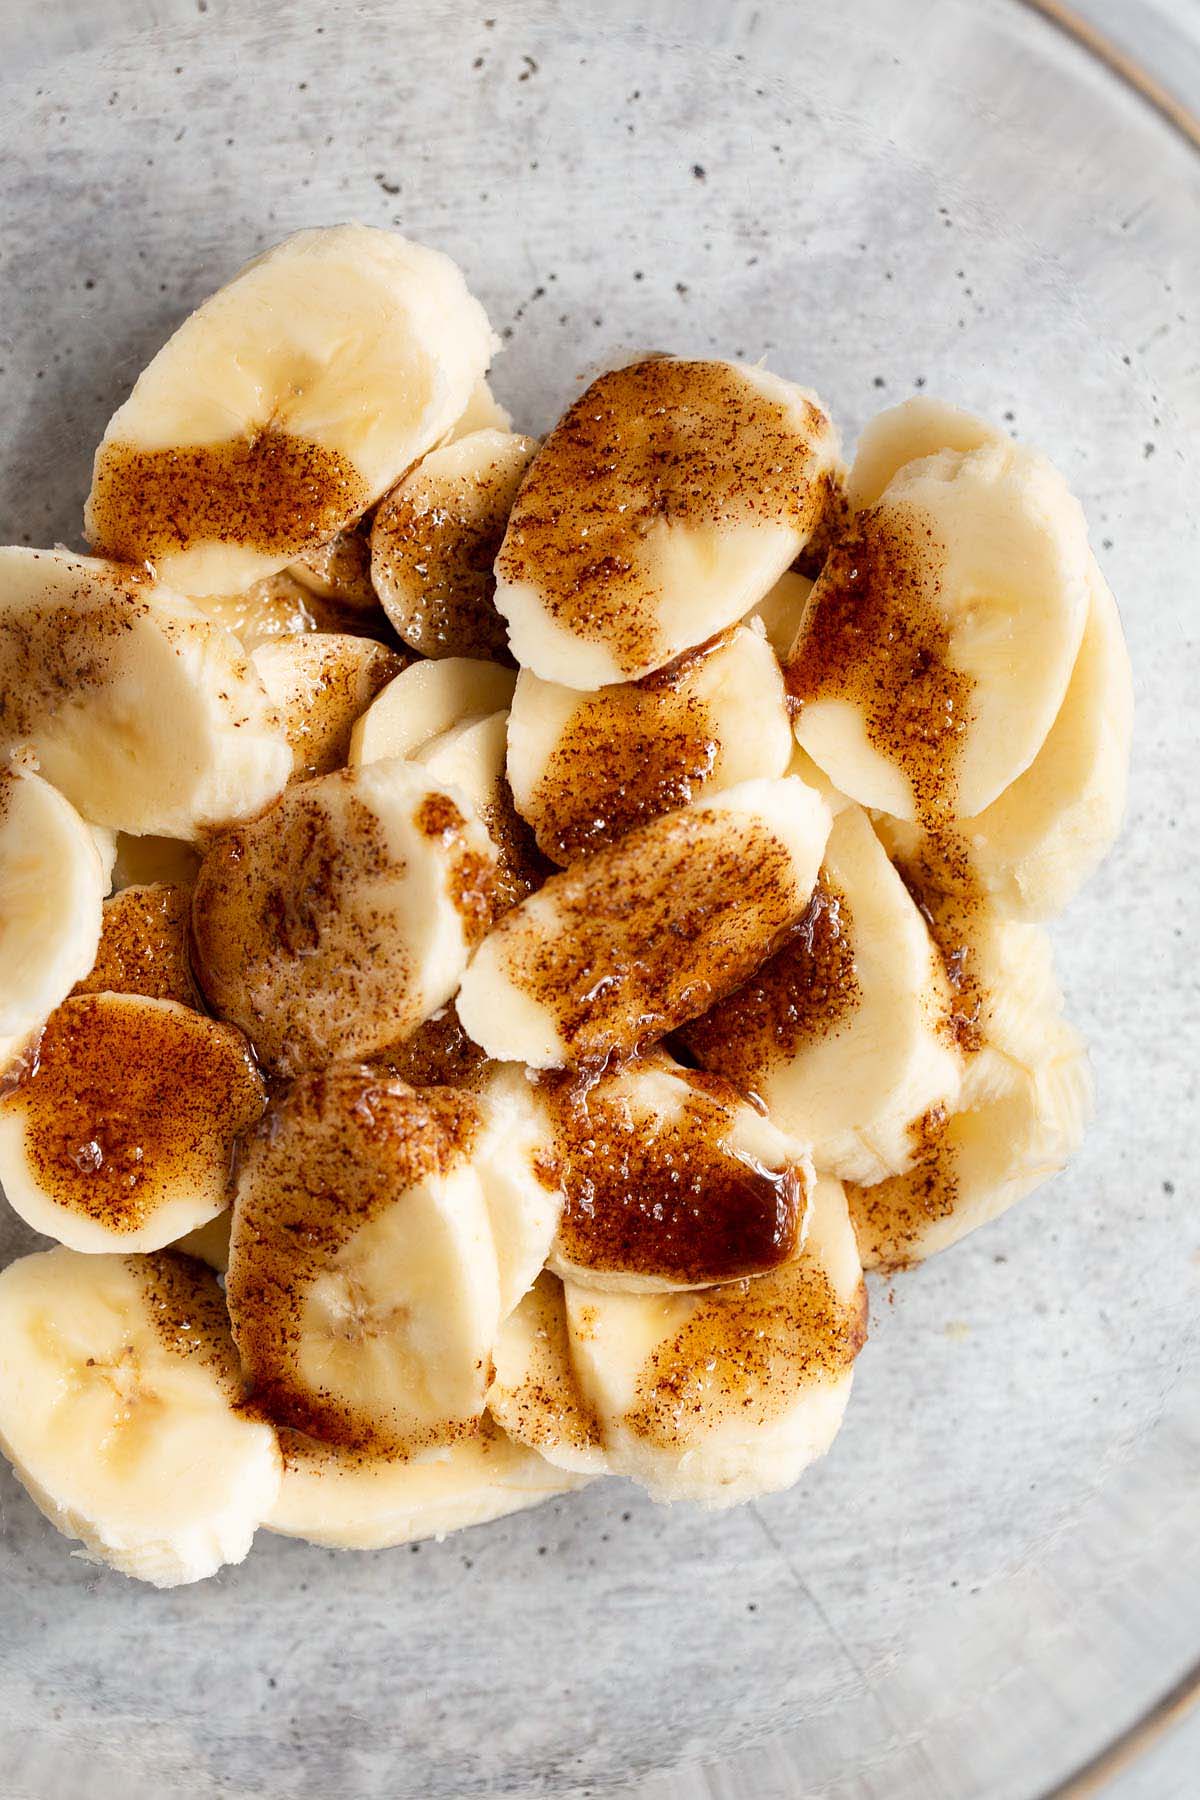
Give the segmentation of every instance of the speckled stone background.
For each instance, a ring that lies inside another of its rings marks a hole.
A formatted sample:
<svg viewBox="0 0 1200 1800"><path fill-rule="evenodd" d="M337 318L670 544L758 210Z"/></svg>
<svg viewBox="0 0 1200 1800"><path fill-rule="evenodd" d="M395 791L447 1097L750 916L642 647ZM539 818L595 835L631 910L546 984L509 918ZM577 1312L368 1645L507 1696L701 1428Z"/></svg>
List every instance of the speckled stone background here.
<svg viewBox="0 0 1200 1800"><path fill-rule="evenodd" d="M820 389L851 439L870 411L923 387L991 413L1052 452L1085 500L1100 557L1122 603L1138 676L1139 724L1130 826L1116 855L1055 933L1071 1012L1094 1043L1098 1121L1074 1167L990 1231L873 1298L873 1327L846 1427L829 1458L796 1490L725 1516L661 1511L615 1483L440 1545L349 1558L263 1537L247 1564L200 1588L157 1595L74 1560L5 1472L0 1479L0 1789L14 1800L433 1799L437 1796L600 1793L790 1800L1028 1800L1129 1721L1200 1649L1195 1343L1200 1264L1193 1151L1197 1122L1196 842L1200 163L1139 101L1014 0L591 4L284 6L193 0L39 7L5 4L0 336L0 532L13 541L75 540L93 444L144 360L191 306L257 248L299 225L351 217L399 226L458 257L507 340L495 383L524 428L542 430L591 370L649 346L755 357ZM1135 41L1144 28L1181 83L1200 71L1185 12L1102 0L1097 9ZM1132 1800L1183 1800L1196 1762L1168 1748L1120 1790ZM3 1255L29 1247L29 1234L5 1220Z"/></svg>

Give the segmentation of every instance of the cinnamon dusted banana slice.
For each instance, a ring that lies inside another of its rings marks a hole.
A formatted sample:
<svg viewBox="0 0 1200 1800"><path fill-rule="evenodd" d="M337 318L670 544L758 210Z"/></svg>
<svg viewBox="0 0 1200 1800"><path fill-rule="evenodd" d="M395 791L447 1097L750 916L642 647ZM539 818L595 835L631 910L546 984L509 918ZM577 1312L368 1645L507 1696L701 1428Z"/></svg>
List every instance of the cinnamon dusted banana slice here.
<svg viewBox="0 0 1200 1800"><path fill-rule="evenodd" d="M635 825L753 777L784 775L794 746L779 663L764 635L740 627L637 682L617 684L591 694L544 681L525 668L519 675L508 722L508 774L518 812L533 826L541 851L561 865L611 844Z"/></svg>
<svg viewBox="0 0 1200 1800"><path fill-rule="evenodd" d="M982 812L960 822L955 832L925 832L916 824L885 820L880 828L891 853L913 870L922 887L968 896L981 890L998 909L1016 918L1042 921L1059 913L1094 872L1116 839L1125 807L1133 713L1132 673L1116 602L1093 560L1090 566L1088 614L1082 641L1061 709L1031 765Z"/></svg>
<svg viewBox="0 0 1200 1800"><path fill-rule="evenodd" d="M278 715L293 757L293 780L325 774L346 765L353 726L381 689L404 669L407 659L369 638L342 633L316 632L279 638L258 647L250 658Z"/></svg>
<svg viewBox="0 0 1200 1800"><path fill-rule="evenodd" d="M355 726L351 736L350 763L355 766L388 757L413 756L427 743L460 724L510 707L517 677L511 670L480 659L455 657L414 663L384 688Z"/></svg>
<svg viewBox="0 0 1200 1800"><path fill-rule="evenodd" d="M560 1078L543 1078L552 1124L542 1155L561 1192L562 1212L548 1266L566 1281L612 1291L655 1292L706 1286L764 1274L797 1256L804 1241L815 1177L809 1149L740 1098L724 1080L684 1069L659 1051L585 1087Z"/></svg>
<svg viewBox="0 0 1200 1800"><path fill-rule="evenodd" d="M214 1009L243 1027L263 1061L281 1075L321 1066L335 1056L368 1057L407 1035L454 994L471 950L490 922L496 853L481 823L464 810L466 803L414 764L393 758L293 785L265 815L216 839L202 864L193 899L193 937L198 979Z"/></svg>
<svg viewBox="0 0 1200 1800"><path fill-rule="evenodd" d="M584 1485L585 1477L568 1474L508 1437L485 1417L476 1436L410 1460L328 1444L284 1428L279 1434L284 1470L278 1498L264 1522L268 1530L336 1549L379 1549L436 1538L520 1512Z"/></svg>
<svg viewBox="0 0 1200 1800"><path fill-rule="evenodd" d="M692 1293L659 1295L602 1293L567 1282L565 1292L571 1361L585 1404L594 1409L607 1467L640 1483L657 1501L692 1500L711 1508L727 1506L786 1487L830 1447L849 1399L854 1362L866 1336L866 1299L854 1237L840 1184L824 1177L816 1184L806 1245L799 1257L766 1275Z"/></svg>
<svg viewBox="0 0 1200 1800"><path fill-rule="evenodd" d="M968 452L944 451L899 469L876 505L857 513L814 585L786 671L790 690L799 704L796 738L836 785L860 803L903 819L941 826L980 812L1028 768L1047 737L1065 695L1087 617L1089 556L1083 512L1052 465L1029 451L1001 441Z"/></svg>
<svg viewBox="0 0 1200 1800"><path fill-rule="evenodd" d="M242 1382L222 1297L213 1275L194 1259L167 1251L150 1256L85 1256L58 1248L20 1258L0 1273L0 1444L35 1504L63 1534L82 1540L85 1556L161 1588L199 1580L245 1558L257 1526L277 1502L282 1465L273 1429L242 1409Z"/></svg>
<svg viewBox="0 0 1200 1800"><path fill-rule="evenodd" d="M500 1328L494 1351L495 1371L487 1399L490 1412L510 1438L536 1452L555 1468L587 1476L602 1474L607 1470L597 1417L584 1400L572 1365L563 1285L556 1275L544 1270Z"/></svg>
<svg viewBox="0 0 1200 1800"><path fill-rule="evenodd" d="M827 805L798 779L747 781L708 800L660 817L559 874L501 918L476 952L463 979L456 1006L464 1028L496 1060L522 1061L535 1068L599 1067L644 1048L702 1011L746 979L804 914L832 822Z"/></svg>
<svg viewBox="0 0 1200 1800"><path fill-rule="evenodd" d="M263 1084L241 1033L173 1001L131 994L93 993L68 999L54 1012L22 1062L9 1073L0 1103L0 1182L12 1208L32 1227L80 1252L157 1250L218 1213L230 1203L233 1142L262 1114Z"/></svg>
<svg viewBox="0 0 1200 1800"><path fill-rule="evenodd" d="M468 797L487 830L498 853L493 900L497 917L541 886L553 867L539 849L530 826L516 809L506 772L509 714L500 710L482 718L470 718L423 744L413 757L435 777Z"/></svg>
<svg viewBox="0 0 1200 1800"><path fill-rule="evenodd" d="M190 838L260 810L283 787L291 757L261 684L246 662L236 639L189 602L150 581L143 572L62 552L7 548L0 550L0 689L7 701L0 719L0 753L24 746L33 751L42 772L91 822L124 831Z"/></svg>
<svg viewBox="0 0 1200 1800"><path fill-rule="evenodd" d="M540 448L525 475L496 564L496 606L508 621L510 646L519 663L546 680L585 690L644 676L741 618L768 593L820 525L834 489L838 455L836 432L814 396L760 368L725 362L655 358L603 375L575 402Z"/></svg>
<svg viewBox="0 0 1200 1800"><path fill-rule="evenodd" d="M453 1003L448 1003L428 1018L409 1035L373 1054L370 1061L414 1087L440 1086L461 1087L475 1092L496 1066L464 1032Z"/></svg>
<svg viewBox="0 0 1200 1800"><path fill-rule="evenodd" d="M536 445L532 438L497 430L479 430L433 450L388 493L377 508L371 530L371 578L392 624L405 643L426 657L466 656L509 661L506 627L493 602L495 583L493 568L516 493Z"/></svg>
<svg viewBox="0 0 1200 1800"><path fill-rule="evenodd" d="M103 898L109 888L108 872L94 833L63 795L30 769L0 769L0 1036L19 1036L39 1025L94 962L101 934Z"/></svg>
<svg viewBox="0 0 1200 1800"><path fill-rule="evenodd" d="M335 535L290 566L286 574L310 595L355 611L374 611L380 604L371 580L369 529L363 520Z"/></svg>
<svg viewBox="0 0 1200 1800"><path fill-rule="evenodd" d="M172 1000L197 1010L203 1005L192 973L188 946L191 899L189 890L179 886L156 884L127 886L104 901L99 946L90 971L74 985L73 994L104 993L140 994L155 999Z"/></svg>
<svg viewBox="0 0 1200 1800"><path fill-rule="evenodd" d="M245 1145L238 1182L226 1285L234 1336L256 1400L278 1422L339 1445L410 1454L475 1433L482 1415L500 1306L497 1261L485 1197L471 1158L481 1129L480 1111L470 1096L447 1089L416 1090L358 1064L333 1064L321 1073L302 1077L274 1102L258 1133Z"/></svg>
<svg viewBox="0 0 1200 1800"><path fill-rule="evenodd" d="M455 423L485 371L497 342L457 268L446 256L389 232L356 224L298 232L248 264L186 320L143 372L129 398L110 421L96 456L84 523L90 543L114 557L153 564L162 578L186 594L232 594L319 548L356 519Z"/></svg>
<svg viewBox="0 0 1200 1800"><path fill-rule="evenodd" d="M845 1179L868 1183L909 1167L919 1152L922 1124L931 1109L954 1106L962 1083L962 1057L948 1024L954 997L925 921L860 808L850 806L836 817L824 855L821 875L800 928L742 987L683 1029L682 1040L701 1065L760 1098L777 1124L811 1145L816 1167Z"/></svg>
<svg viewBox="0 0 1200 1800"><path fill-rule="evenodd" d="M238 594L202 597L195 603L207 618L233 633L248 654L261 644L294 634L329 628L313 595L285 571L255 583Z"/></svg>

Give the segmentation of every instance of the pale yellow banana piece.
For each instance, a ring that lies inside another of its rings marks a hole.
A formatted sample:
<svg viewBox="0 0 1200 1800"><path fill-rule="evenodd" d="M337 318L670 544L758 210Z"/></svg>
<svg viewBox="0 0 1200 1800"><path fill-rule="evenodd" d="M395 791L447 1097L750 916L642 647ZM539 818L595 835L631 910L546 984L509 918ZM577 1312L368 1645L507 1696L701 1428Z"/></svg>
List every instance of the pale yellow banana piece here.
<svg viewBox="0 0 1200 1800"><path fill-rule="evenodd" d="M347 764L352 728L380 690L406 667L406 658L366 637L340 633L316 632L277 638L254 649L250 658L276 712L293 755L293 780L326 774Z"/></svg>
<svg viewBox="0 0 1200 1800"><path fill-rule="evenodd" d="M468 720L480 718L509 707L515 687L516 673L499 665L479 659L458 657L415 662L385 687L355 725L351 736L350 765L355 766L391 757L415 755L424 744Z"/></svg>
<svg viewBox="0 0 1200 1800"><path fill-rule="evenodd" d="M510 1438L530 1448L557 1468L586 1476L602 1474L607 1468L596 1415L582 1397L571 1360L563 1286L558 1277L545 1270L501 1326L494 1350L495 1372L488 1396L489 1410Z"/></svg>
<svg viewBox="0 0 1200 1800"><path fill-rule="evenodd" d="M0 769L0 1036L19 1036L40 1025L92 965L100 941L103 899L109 887L108 872L93 832L65 797L30 769Z"/></svg>

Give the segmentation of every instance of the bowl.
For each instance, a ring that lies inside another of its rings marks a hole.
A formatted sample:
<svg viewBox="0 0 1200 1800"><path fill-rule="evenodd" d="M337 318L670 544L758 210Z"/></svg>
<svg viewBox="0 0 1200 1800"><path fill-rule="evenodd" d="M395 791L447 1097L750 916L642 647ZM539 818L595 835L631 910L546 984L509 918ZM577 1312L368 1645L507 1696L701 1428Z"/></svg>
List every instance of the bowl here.
<svg viewBox="0 0 1200 1800"><path fill-rule="evenodd" d="M78 542L92 447L147 356L191 307L252 253L297 226L350 218L397 227L456 256L505 339L494 383L524 429L542 431L597 368L648 348L759 359L820 391L850 440L873 410L922 389L986 413L1051 453L1085 503L1097 552L1123 606L1140 706L1132 800L1122 843L1054 932L1069 1011L1091 1040L1098 1116L1072 1167L997 1224L911 1275L871 1285L872 1328L846 1424L831 1454L794 1490L726 1514L659 1509L615 1482L443 1543L346 1557L261 1535L249 1561L202 1587L155 1593L73 1558L5 1471L0 1485L5 1626L0 1644L0 1760L10 1792L66 1800L602 1794L1018 1800L1047 1792L1153 1704L1200 1649L1195 1351L1200 1265L1190 1162L1197 1119L1195 593L1200 546L1196 308L1200 298L1200 163L1182 135L1085 50L1017 0L722 5L670 0L484 5L168 0L48 7L6 7L4 283L0 293L0 530L9 541ZM1146 8L1166 68L1197 54L1182 22ZM6 1218L4 1258L32 1240Z"/></svg>

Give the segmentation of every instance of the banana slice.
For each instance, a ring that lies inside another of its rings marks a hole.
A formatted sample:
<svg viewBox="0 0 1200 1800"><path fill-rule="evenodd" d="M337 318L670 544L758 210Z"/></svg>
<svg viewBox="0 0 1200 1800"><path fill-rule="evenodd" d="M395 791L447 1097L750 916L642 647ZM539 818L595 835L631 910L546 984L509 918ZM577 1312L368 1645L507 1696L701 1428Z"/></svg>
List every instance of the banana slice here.
<svg viewBox="0 0 1200 1800"><path fill-rule="evenodd" d="M775 585L746 616L744 624L759 624L777 658L783 662L796 638L813 584L811 579L790 569L783 574Z"/></svg>
<svg viewBox="0 0 1200 1800"><path fill-rule="evenodd" d="M516 810L506 773L509 713L501 710L483 718L469 719L423 745L413 757L436 778L466 795L486 828L498 854L493 899L496 918L540 887L553 868L539 850L531 827Z"/></svg>
<svg viewBox="0 0 1200 1800"><path fill-rule="evenodd" d="M756 776L773 777L786 773L794 744L779 663L764 635L741 627L635 683L617 684L590 695L540 678L527 669L520 671L509 717L508 773L517 810L532 824L541 851L561 865L613 843L635 825Z"/></svg>
<svg viewBox="0 0 1200 1800"><path fill-rule="evenodd" d="M479 659L457 658L416 662L384 688L354 727L351 737L350 762L352 767L389 757L414 756L425 744L467 720L483 717L510 707L517 679L514 671Z"/></svg>
<svg viewBox="0 0 1200 1800"><path fill-rule="evenodd" d="M481 380L476 385L464 411L445 438L443 443L452 443L477 431L490 430L511 433L513 429L512 415L496 398L486 380Z"/></svg>
<svg viewBox="0 0 1200 1800"><path fill-rule="evenodd" d="M497 1061L523 1061L532 1067L599 1067L643 1048L698 1014L746 979L804 914L831 823L826 804L796 779L750 781L637 828L614 845L560 873L501 918L470 961L457 999L458 1014L468 1034Z"/></svg>
<svg viewBox="0 0 1200 1800"><path fill-rule="evenodd" d="M278 1497L264 1524L271 1531L336 1549L381 1549L434 1538L525 1510L584 1485L584 1480L552 1467L538 1455L513 1442L485 1418L478 1435L417 1459L400 1459L322 1443L286 1429L278 1433L285 1467Z"/></svg>
<svg viewBox="0 0 1200 1800"><path fill-rule="evenodd" d="M495 1372L488 1396L489 1411L510 1438L532 1450L556 1468L584 1475L601 1475L607 1468L596 1415L584 1401L572 1366L563 1285L554 1274L543 1272L500 1328L494 1351Z"/></svg>
<svg viewBox="0 0 1200 1800"><path fill-rule="evenodd" d="M922 886L968 895L981 889L996 907L1017 918L1043 920L1060 912L1099 865L1116 838L1125 808L1133 714L1132 674L1116 601L1093 561L1090 572L1090 601L1083 639L1063 704L1047 737L1028 769L982 812L961 822L954 833L926 833L914 824L887 820L880 826L891 853L911 868Z"/></svg>
<svg viewBox="0 0 1200 1800"><path fill-rule="evenodd" d="M551 1107L552 1129L540 1159L561 1192L562 1213L548 1266L564 1280L611 1291L656 1292L711 1285L763 1274L796 1257L803 1245L815 1175L808 1149L742 1100L725 1081L681 1068L663 1053L653 1053L586 1087L556 1077L542 1080Z"/></svg>
<svg viewBox="0 0 1200 1800"><path fill-rule="evenodd" d="M413 649L430 658L462 656L509 661L505 623L495 608L493 567L518 488L537 443L532 438L495 430L480 430L433 450L386 495L376 511L371 531L371 578L396 632Z"/></svg>
<svg viewBox="0 0 1200 1800"><path fill-rule="evenodd" d="M187 888L161 884L125 887L104 902L99 946L90 972L75 984L72 994L108 993L129 994L174 1001L197 1010L203 1005L191 970L188 946L191 897Z"/></svg>
<svg viewBox="0 0 1200 1800"><path fill-rule="evenodd" d="M494 1064L476 1090L482 1125L471 1156L485 1197L497 1260L501 1319L509 1315L533 1284L546 1261L555 1237L564 1200L555 1169L547 1160L547 1115L545 1105L523 1067Z"/></svg>
<svg viewBox="0 0 1200 1800"><path fill-rule="evenodd" d="M92 965L100 941L103 899L109 887L105 862L91 829L58 791L31 770L0 770L0 1035L17 1036L40 1025Z"/></svg>
<svg viewBox="0 0 1200 1800"><path fill-rule="evenodd" d="M0 1443L35 1504L63 1534L81 1540L89 1557L161 1588L199 1580L246 1558L256 1527L276 1502L282 1463L273 1430L241 1409L240 1375L221 1294L211 1273L195 1260L166 1251L153 1256L84 1256L58 1248L20 1258L0 1273Z"/></svg>
<svg viewBox="0 0 1200 1800"><path fill-rule="evenodd" d="M464 1032L452 1002L430 1016L408 1037L373 1054L370 1061L413 1087L446 1086L477 1090L496 1066Z"/></svg>
<svg viewBox="0 0 1200 1800"><path fill-rule="evenodd" d="M602 376L575 402L539 450L525 475L496 564L496 606L508 621L510 646L519 663L547 680L584 690L643 676L738 620L768 593L817 528L830 501L837 467L837 434L819 403L806 391L755 366L656 357Z"/></svg>
<svg viewBox="0 0 1200 1800"><path fill-rule="evenodd" d="M1033 762L1061 706L1082 637L1088 602L1088 548L1082 511L1051 464L1021 448L997 441L965 454L948 450L899 470L876 506L856 515L851 532L836 545L815 585L786 671L790 690L799 703L796 738L838 787L865 806L937 826L981 812Z"/></svg>
<svg viewBox="0 0 1200 1800"><path fill-rule="evenodd" d="M92 822L124 831L189 838L260 810L283 787L291 757L263 690L231 634L209 621L197 608L131 569L58 551L0 549L0 688L9 700L0 727L0 751L26 744L36 756L42 773Z"/></svg>
<svg viewBox="0 0 1200 1800"><path fill-rule="evenodd" d="M338 533L289 567L287 575L311 596L355 610L372 611L378 609L379 601L371 580L369 528L361 521L352 528Z"/></svg>
<svg viewBox="0 0 1200 1800"><path fill-rule="evenodd" d="M447 1089L413 1090L364 1066L337 1064L297 1081L272 1105L259 1131L244 1148L236 1199L226 1288L234 1334L256 1401L278 1422L339 1445L409 1454L474 1433L482 1415L500 1306L496 1255L483 1190L470 1158L480 1131L480 1112L470 1096Z"/></svg>
<svg viewBox="0 0 1200 1800"><path fill-rule="evenodd" d="M866 1336L866 1299L854 1237L840 1184L823 1177L815 1187L807 1241L800 1257L769 1274L690 1294L604 1294L567 1282L565 1293L571 1360L585 1404L595 1410L607 1467L640 1483L656 1501L691 1500L711 1508L724 1507L789 1486L833 1442L849 1397L854 1361Z"/></svg>
<svg viewBox="0 0 1200 1800"><path fill-rule="evenodd" d="M224 1276L228 1268L233 1213L231 1207L227 1207L213 1219L185 1234L172 1245L172 1249L199 1259L215 1272Z"/></svg>
<svg viewBox="0 0 1200 1800"><path fill-rule="evenodd" d="M908 1168L919 1152L922 1123L932 1109L953 1107L962 1083L962 1057L949 1026L953 994L923 918L862 811L852 806L837 816L825 850L821 877L801 926L747 984L682 1029L682 1041L701 1065L760 1098L781 1127L810 1144L816 1167L844 1179L868 1183Z"/></svg>
<svg viewBox="0 0 1200 1800"><path fill-rule="evenodd" d="M282 636L329 628L313 595L285 571L257 582L236 595L203 597L195 602L200 611L213 622L232 632L247 653Z"/></svg>
<svg viewBox="0 0 1200 1800"><path fill-rule="evenodd" d="M244 1028L262 1061L283 1076L322 1065L335 1056L368 1057L411 1032L454 994L470 952L489 925L496 853L482 825L463 810L465 804L419 766L394 758L293 785L266 814L217 838L202 864L193 899L193 941L198 979L215 1010Z"/></svg>
<svg viewBox="0 0 1200 1800"><path fill-rule="evenodd" d="M191 890L200 865L200 852L194 844L170 837L117 833L115 841L115 859L112 875L113 887L118 891L129 886L149 887L162 884Z"/></svg>
<svg viewBox="0 0 1200 1800"><path fill-rule="evenodd" d="M129 398L110 421L96 456L84 524L90 544L117 558L154 564L160 577L186 594L233 594L323 545L360 515L461 416L498 343L450 259L390 232L355 224L297 232L247 265L185 321L143 372Z"/></svg>
<svg viewBox="0 0 1200 1800"><path fill-rule="evenodd" d="M999 1215L1061 1169L1080 1144L1092 1104L1085 1043L1064 1019L1046 1020L1037 1064L1024 1069L986 1047L978 1053L966 1091L978 1095L978 1102L931 1122L921 1157L909 1172L872 1186L847 1190L864 1267L898 1269L923 1261Z"/></svg>
<svg viewBox="0 0 1200 1800"><path fill-rule="evenodd" d="M250 659L278 715L293 757L293 780L325 774L346 765L353 726L380 690L406 667L405 658L367 637L337 633L316 632L280 638L257 647Z"/></svg>
<svg viewBox="0 0 1200 1800"><path fill-rule="evenodd" d="M1005 434L985 420L925 395L917 395L873 417L862 432L845 483L845 494L852 511L876 506L894 477L910 464L945 451L967 454L988 445L1007 443Z"/></svg>
<svg viewBox="0 0 1200 1800"><path fill-rule="evenodd" d="M13 1209L32 1227L80 1252L156 1251L221 1211L231 1199L231 1160L234 1142L262 1114L263 1084L239 1032L173 1001L132 994L98 993L67 999L52 1015L0 1101L0 1183Z"/></svg>

